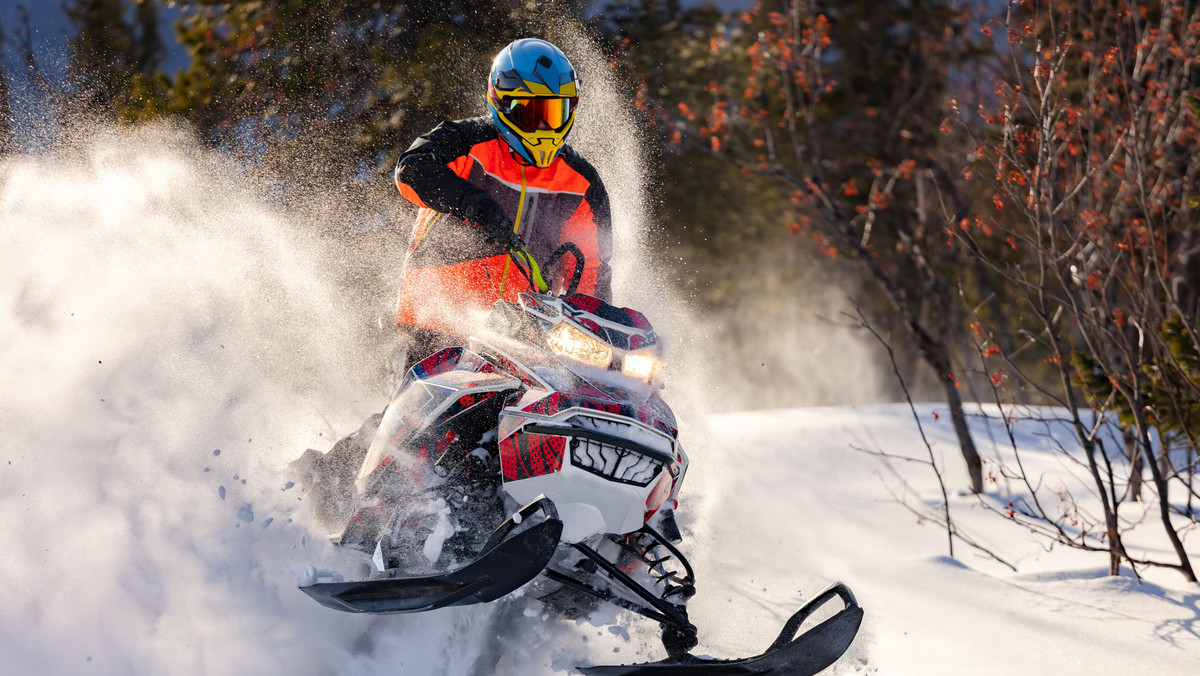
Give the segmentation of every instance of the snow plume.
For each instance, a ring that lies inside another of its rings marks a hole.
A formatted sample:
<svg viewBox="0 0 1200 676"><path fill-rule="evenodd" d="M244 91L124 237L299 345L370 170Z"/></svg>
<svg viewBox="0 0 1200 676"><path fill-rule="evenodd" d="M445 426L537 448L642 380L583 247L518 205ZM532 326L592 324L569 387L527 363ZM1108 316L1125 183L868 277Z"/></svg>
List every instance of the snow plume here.
<svg viewBox="0 0 1200 676"><path fill-rule="evenodd" d="M650 183L648 129L633 107L635 90L610 69L608 60L577 23L554 21L548 38L563 49L577 69L581 82L581 100L570 141L597 169L608 191L612 210L613 236L614 304L636 308L647 316L667 349L667 399L682 419L699 419L709 409L707 379L712 372L691 367L696 363L713 363L704 357L710 334L701 328L694 310L677 293L667 275L654 264L652 244L659 231L647 187Z"/></svg>
<svg viewBox="0 0 1200 676"><path fill-rule="evenodd" d="M785 283L768 272L754 275L754 289L746 289L742 300L725 312L706 318L704 325L710 340L703 347L728 375L712 383L713 408L720 411L774 409L798 406L863 404L888 400L889 388L896 388L886 364L887 355L868 331L855 327L853 292L819 278L801 265L797 269L812 279L802 285ZM792 242L797 249L804 249L804 242Z"/></svg>
<svg viewBox="0 0 1200 676"><path fill-rule="evenodd" d="M162 130L131 135L98 135L79 145L35 157L8 158L0 176L0 247L5 253L0 311L0 347L8 372L0 403L5 434L0 442L0 559L11 589L22 591L0 610L0 659L17 673L143 672L268 670L279 654L254 648L259 642L289 644L307 629L278 624L278 614L296 612L283 576L288 548L303 537L289 517L291 498L273 470L321 427L312 393L336 394L343 384L324 381L324 366L343 357L314 336L345 337L348 331L327 308L337 305L283 214L258 206L236 187L236 176L190 149L183 137Z"/></svg>
<svg viewBox="0 0 1200 676"><path fill-rule="evenodd" d="M653 197L645 189L651 183L649 129L632 105L635 91L614 73L598 48L575 23L551 21L551 39L567 53L581 78L581 100L570 143L596 166L610 195L613 210L615 302L642 310L662 335L669 349L669 399L680 414L697 418L709 411L820 404L862 403L880 400L883 388L877 364L879 350L871 338L833 325L844 320L840 313L853 310L843 286L819 277L822 266L803 260L804 242L789 242L798 251L791 270L809 279L798 298L797 285L785 288L769 270L748 267L740 286L745 300L724 316L705 317L681 297L670 279L655 264L654 242L660 233L653 216ZM712 369L689 368L695 364L720 365L720 378L714 378Z"/></svg>
<svg viewBox="0 0 1200 676"><path fill-rule="evenodd" d="M6 370L0 402L0 562L9 592L0 611L0 661L7 673L372 673L387 669L418 673L462 673L443 657L457 624L488 617L450 613L435 617L370 619L324 610L296 589L297 572L326 556L326 548L283 469L308 446L326 450L337 435L353 429L383 402L364 395L361 363L382 360L386 354L358 356L364 345L355 318L365 300L343 290L329 264L339 256L294 214L259 200L241 186L243 174L169 129L94 134L87 140L37 156L9 157L0 167L0 355Z"/></svg>
<svg viewBox="0 0 1200 676"><path fill-rule="evenodd" d="M284 468L306 448L325 450L385 404L382 368L392 347L363 321L375 317L386 332L395 289L363 288L358 282L395 275L399 256L370 258L366 270L347 270L363 253L330 232L347 205L325 204L321 213L297 210L286 186L250 183L245 169L193 144L187 132L161 127L120 131L64 132L65 141L39 155L7 157L0 165L0 354L7 370L0 406L0 565L11 593L0 611L0 664L13 673L371 673L467 674L486 647L511 636L501 664L509 673L561 672L576 664L655 659L656 626L641 621L635 633L546 621L542 607L524 598L425 615L370 618L320 608L295 587L315 566L341 569ZM690 315L641 255L653 225L647 219L644 160L629 101L595 48L582 38L564 45L585 78L588 98L572 141L596 163L611 192L615 222L617 302L644 310L669 341L670 385L666 398L677 408L694 465L723 462L702 443L703 386L692 386L687 349L703 339L687 320ZM701 529L707 489L700 473L685 488L684 528ZM711 569L720 562L697 555L692 561Z"/></svg>

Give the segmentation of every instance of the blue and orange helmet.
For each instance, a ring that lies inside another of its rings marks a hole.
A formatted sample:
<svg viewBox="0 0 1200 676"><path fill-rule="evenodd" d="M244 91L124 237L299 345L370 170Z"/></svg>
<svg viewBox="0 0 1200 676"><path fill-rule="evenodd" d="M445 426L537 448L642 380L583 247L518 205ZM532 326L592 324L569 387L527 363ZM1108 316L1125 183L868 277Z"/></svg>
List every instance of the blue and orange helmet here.
<svg viewBox="0 0 1200 676"><path fill-rule="evenodd" d="M495 57L489 77L487 103L492 122L500 136L523 163L542 168L549 166L559 153L573 125L578 99L578 81L575 70L563 52L545 40L525 38L512 42Z"/></svg>

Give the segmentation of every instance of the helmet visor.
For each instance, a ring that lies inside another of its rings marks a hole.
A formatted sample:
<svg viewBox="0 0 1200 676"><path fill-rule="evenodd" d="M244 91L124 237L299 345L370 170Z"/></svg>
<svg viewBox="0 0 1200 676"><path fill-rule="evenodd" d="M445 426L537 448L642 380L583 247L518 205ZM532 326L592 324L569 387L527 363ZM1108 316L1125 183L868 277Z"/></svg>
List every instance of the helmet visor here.
<svg viewBox="0 0 1200 676"><path fill-rule="evenodd" d="M566 125L577 102L578 98L516 98L503 101L503 112L510 122L523 131L530 132L541 130L559 131Z"/></svg>

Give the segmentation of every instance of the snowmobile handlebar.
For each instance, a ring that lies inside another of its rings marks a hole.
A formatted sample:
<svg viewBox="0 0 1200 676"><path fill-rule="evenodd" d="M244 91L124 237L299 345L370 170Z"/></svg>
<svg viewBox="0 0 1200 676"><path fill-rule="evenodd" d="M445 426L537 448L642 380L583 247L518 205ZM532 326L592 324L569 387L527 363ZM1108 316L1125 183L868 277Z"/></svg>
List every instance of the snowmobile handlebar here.
<svg viewBox="0 0 1200 676"><path fill-rule="evenodd" d="M533 255L523 244L519 244L512 249L510 256L532 288L543 294L550 290L550 286L545 280L542 273L543 268L548 269L560 260L565 254L570 253L575 263L570 282L564 295L572 295L577 292L583 273L585 258L580 248L574 242L564 242L550 256L543 265L539 265L538 261Z"/></svg>
<svg viewBox="0 0 1200 676"><path fill-rule="evenodd" d="M570 282L567 288L565 295L572 295L577 292L583 273L585 258L580 248L574 242L563 242L551 255L546 263L546 267L551 267L561 259L566 253L570 253L573 257L575 263Z"/></svg>

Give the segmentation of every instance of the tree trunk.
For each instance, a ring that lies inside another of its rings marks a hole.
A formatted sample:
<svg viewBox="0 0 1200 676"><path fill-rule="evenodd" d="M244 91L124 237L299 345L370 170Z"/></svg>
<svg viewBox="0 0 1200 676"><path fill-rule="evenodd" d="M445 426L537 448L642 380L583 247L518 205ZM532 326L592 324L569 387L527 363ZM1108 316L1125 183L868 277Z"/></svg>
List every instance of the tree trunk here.
<svg viewBox="0 0 1200 676"><path fill-rule="evenodd" d="M943 380L943 387L953 423L970 479L971 489L974 494L981 494L983 490L983 481L982 462L969 431L966 421L962 401L955 382L948 377Z"/></svg>
<svg viewBox="0 0 1200 676"><path fill-rule="evenodd" d="M954 377L947 349L943 343L934 340L927 333L917 334L921 349L927 362L938 371L939 380L942 384L947 404L950 410L952 420L969 476L972 494L983 494L983 481L982 462L969 431L967 424L957 381Z"/></svg>
<svg viewBox="0 0 1200 676"><path fill-rule="evenodd" d="M1169 540L1180 561L1178 569L1189 582L1198 582L1186 550L1183 545L1178 533L1171 522L1171 513L1168 495L1169 491L1166 478L1154 461L1148 463L1158 497L1158 502L1160 517ZM1140 443L1143 449L1151 449L1151 442L1148 426L1142 414L1142 410L1139 405L1140 401L1132 400L1134 412Z"/></svg>
<svg viewBox="0 0 1200 676"><path fill-rule="evenodd" d="M1129 485L1131 499L1136 502L1142 502L1142 497L1144 462L1144 455L1140 452L1133 429L1123 426L1122 432L1125 454L1130 463L1130 474Z"/></svg>

